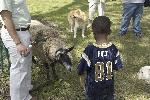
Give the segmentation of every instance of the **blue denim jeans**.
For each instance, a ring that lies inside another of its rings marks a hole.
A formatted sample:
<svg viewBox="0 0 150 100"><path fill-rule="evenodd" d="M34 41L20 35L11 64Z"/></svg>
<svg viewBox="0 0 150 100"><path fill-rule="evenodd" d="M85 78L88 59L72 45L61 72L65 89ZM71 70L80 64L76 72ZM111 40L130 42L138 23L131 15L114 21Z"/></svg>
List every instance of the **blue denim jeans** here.
<svg viewBox="0 0 150 100"><path fill-rule="evenodd" d="M125 4L124 2L123 7L123 14L121 23L120 32L118 33L123 34L125 34L127 32L131 19L133 20L133 29L134 33L137 33L135 34L140 33L141 33L141 18L143 14L143 8L144 4L142 3L133 3Z"/></svg>

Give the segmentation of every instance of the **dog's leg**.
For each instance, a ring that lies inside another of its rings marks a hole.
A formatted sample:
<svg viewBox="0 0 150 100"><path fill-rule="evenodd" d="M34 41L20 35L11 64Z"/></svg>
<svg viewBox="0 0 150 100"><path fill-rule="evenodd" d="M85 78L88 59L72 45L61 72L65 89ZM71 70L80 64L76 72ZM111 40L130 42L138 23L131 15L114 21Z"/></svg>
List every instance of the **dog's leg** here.
<svg viewBox="0 0 150 100"><path fill-rule="evenodd" d="M71 23L70 26L71 30L70 28L70 32L73 32L73 23Z"/></svg>
<svg viewBox="0 0 150 100"><path fill-rule="evenodd" d="M76 38L77 34L77 25L75 25L74 28L74 38Z"/></svg>
<svg viewBox="0 0 150 100"><path fill-rule="evenodd" d="M73 32L74 23L74 19L72 17L71 19L71 15L68 19L70 26L70 32Z"/></svg>
<svg viewBox="0 0 150 100"><path fill-rule="evenodd" d="M85 38L85 34L84 36L85 30L85 26L83 26L82 29L82 37Z"/></svg>

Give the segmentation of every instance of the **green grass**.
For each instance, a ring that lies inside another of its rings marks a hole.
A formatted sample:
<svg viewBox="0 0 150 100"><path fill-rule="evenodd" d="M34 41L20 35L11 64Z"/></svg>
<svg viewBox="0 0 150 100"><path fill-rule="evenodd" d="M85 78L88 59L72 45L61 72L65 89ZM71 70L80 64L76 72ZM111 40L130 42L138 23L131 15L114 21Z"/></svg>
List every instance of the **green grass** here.
<svg viewBox="0 0 150 100"><path fill-rule="evenodd" d="M80 86L79 83L78 75L76 73L76 67L78 63L81 54L85 46L90 42L94 42L93 36L92 35L91 30L87 30L86 35L87 37L84 39L82 39L79 32L76 40L73 39L73 34L67 31L69 26L67 20L67 14L70 10L75 8L79 8L86 12L88 11L88 9L87 0L32 0L28 0L28 4L30 9L30 13L31 13L33 19L37 19L42 21L46 20L54 22L59 25L60 30L62 31L60 35L66 42L69 46L75 44L76 46L72 53L73 59L73 71L72 73L68 73L63 67L58 65L57 67L57 71L59 76L59 81L54 82L54 83L49 86L45 87L41 90L37 92L37 94L39 98L39 100L51 100L49 99L56 100L84 100L84 97ZM121 8L122 10L121 2L118 0L111 2L107 2L106 9L106 15L110 17L111 21L113 22L112 27L112 35L111 33L110 38L113 42L113 43L117 45L120 51L123 58L124 68L116 73L115 82L116 96L117 100L150 100L150 85L146 84L144 81L140 80L137 79L136 75L140 68L146 65L150 65L150 49L149 51L150 45L150 34L149 36L150 30L149 31L150 24L149 20L150 16L149 12L150 14L149 8L145 8L144 10L144 14L142 22L143 33L143 37L140 39L135 39L132 32L132 27L129 28L129 30L128 34L124 37L120 39L114 35L117 35L119 29L121 17Z"/></svg>
<svg viewBox="0 0 150 100"><path fill-rule="evenodd" d="M61 29L60 35L65 41L68 45L69 46L75 44L76 48L72 51L73 63L73 71L70 73L65 70L65 68L59 65L56 66L58 75L59 75L59 80L45 87L44 87L35 93L38 97L38 100L84 100L84 96L82 92L82 90L79 84L79 81L78 76L76 72L78 62L80 58L80 56L85 46L90 42L94 42L93 36L92 35L91 30L87 30L86 33L87 38L83 39L82 38L79 31L79 34L78 32L77 39L73 40L73 34L67 31L69 26L67 20L67 14L70 10L75 8L79 8L86 12L88 11L88 7L87 0L28 0L28 4L30 12L32 16L32 19L37 19L43 21L51 21L59 25L60 31ZM135 39L132 32L132 27L129 28L129 30L128 34L124 37L120 39L114 35L117 35L119 29L121 17L121 8L122 10L121 2L118 0L116 1L111 1L107 2L106 9L106 15L110 17L111 21L113 22L112 27L112 34L110 35L110 39L113 43L117 45L123 58L124 68L116 73L115 82L116 97L117 99L115 100L150 100L150 85L146 84L146 82L137 79L136 75L140 68L146 65L150 65L150 49L149 51L150 45L150 28L149 30L150 24L149 20L150 16L150 12L148 7L144 9L144 14L142 22L143 35L141 39ZM35 83L40 85L45 77L43 74L45 73L41 71L37 68L34 68L33 78ZM34 71L39 70L39 72ZM41 76L43 78L38 78Z"/></svg>

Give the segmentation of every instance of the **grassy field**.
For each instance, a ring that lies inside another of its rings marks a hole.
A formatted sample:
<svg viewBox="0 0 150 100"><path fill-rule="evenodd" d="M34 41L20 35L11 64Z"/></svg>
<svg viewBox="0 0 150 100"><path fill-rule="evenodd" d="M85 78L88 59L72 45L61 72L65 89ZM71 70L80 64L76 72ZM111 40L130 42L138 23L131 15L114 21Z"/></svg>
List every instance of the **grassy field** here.
<svg viewBox="0 0 150 100"><path fill-rule="evenodd" d="M49 21L58 24L59 28L61 31L60 36L64 39L68 46L73 46L71 45L75 44L75 48L72 52L73 70L71 73L67 72L63 66L57 65L57 73L59 76L59 80L49 85L44 87L38 91L35 92L35 94L38 98L38 100L84 100L84 95L80 86L78 76L76 72L77 68L77 65L80 58L80 56L85 46L90 42L94 42L93 36L92 35L91 30L87 30L86 33L87 38L83 39L82 38L80 34L80 30L77 36L77 39L73 39L73 34L67 31L69 26L67 20L67 14L70 10L75 8L79 8L88 13L88 9L87 0L28 0L28 4L31 15L32 15L32 19L37 19L41 21ZM142 25L143 35L141 39L137 39L133 36L132 27L130 26L128 33L125 37L121 38L115 36L117 35L119 29L121 17L121 8L122 10L121 2L118 0L114 1L111 1L107 2L106 7L106 16L109 16L112 22L113 22L112 27L112 33L109 38L113 43L117 45L121 53L123 59L124 67L124 68L116 73L115 78L115 80L116 100L150 100L150 84L149 86L146 82L137 79L136 75L140 68L146 65L150 65L150 29L149 30L150 24L150 20L149 22L150 14L150 8L145 8L144 10L144 14L142 22ZM37 75L42 76L42 71L41 74L39 74L33 73L33 78L35 83L38 84L42 83L41 78L39 80ZM38 70L38 66L34 69Z"/></svg>

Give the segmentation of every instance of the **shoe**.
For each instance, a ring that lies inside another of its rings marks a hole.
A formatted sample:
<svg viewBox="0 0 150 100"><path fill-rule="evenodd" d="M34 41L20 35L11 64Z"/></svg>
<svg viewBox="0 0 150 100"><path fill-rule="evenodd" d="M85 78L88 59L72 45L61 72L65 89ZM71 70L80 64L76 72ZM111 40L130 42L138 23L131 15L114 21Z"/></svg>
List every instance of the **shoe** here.
<svg viewBox="0 0 150 100"><path fill-rule="evenodd" d="M137 38L141 38L142 37L142 33L135 33L135 35Z"/></svg>
<svg viewBox="0 0 150 100"><path fill-rule="evenodd" d="M126 33L124 32L118 34L119 37L123 37Z"/></svg>

